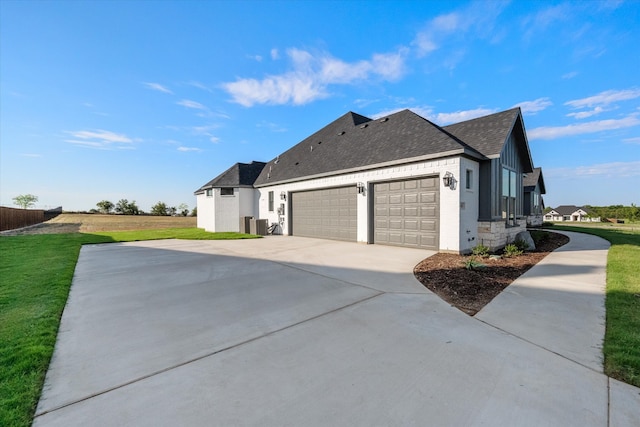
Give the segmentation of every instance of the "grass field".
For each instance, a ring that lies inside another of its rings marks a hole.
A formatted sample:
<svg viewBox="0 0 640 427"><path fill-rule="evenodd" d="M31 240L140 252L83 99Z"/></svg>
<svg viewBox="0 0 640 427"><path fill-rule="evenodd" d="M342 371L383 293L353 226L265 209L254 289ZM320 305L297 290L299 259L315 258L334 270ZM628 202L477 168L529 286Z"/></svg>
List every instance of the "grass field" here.
<svg viewBox="0 0 640 427"><path fill-rule="evenodd" d="M46 225L33 230L35 235L0 236L0 353L0 426L30 426L55 343L60 320L67 298L81 245L88 244L173 238L190 239L233 239L259 237L234 233L208 233L196 228L157 228L161 225L184 226L193 227L194 218L146 217L132 217L93 215L77 216L63 214L47 225L56 234L45 234ZM91 232L59 233L70 223L75 230L95 230ZM139 227L147 229L124 231L133 227L126 219L130 219ZM120 231L106 231L113 226Z"/></svg>
<svg viewBox="0 0 640 427"><path fill-rule="evenodd" d="M633 224L581 223L570 226L555 224L552 228L560 230L582 232L596 235L608 240L611 244L607 259L606 300L606 329L604 345L605 373L612 377L636 386L640 386L640 226Z"/></svg>

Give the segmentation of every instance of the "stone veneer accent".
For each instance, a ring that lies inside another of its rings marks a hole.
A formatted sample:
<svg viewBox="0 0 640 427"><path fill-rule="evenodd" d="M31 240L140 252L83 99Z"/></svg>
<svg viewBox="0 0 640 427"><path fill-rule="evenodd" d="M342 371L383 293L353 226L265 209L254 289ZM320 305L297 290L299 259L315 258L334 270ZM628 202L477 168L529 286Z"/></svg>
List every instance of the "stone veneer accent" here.
<svg viewBox="0 0 640 427"><path fill-rule="evenodd" d="M516 235L520 232L526 230L526 219L522 218L517 220L518 226L506 227L506 223L503 221L478 221L478 243L488 247L490 251L496 251L508 244L514 242Z"/></svg>

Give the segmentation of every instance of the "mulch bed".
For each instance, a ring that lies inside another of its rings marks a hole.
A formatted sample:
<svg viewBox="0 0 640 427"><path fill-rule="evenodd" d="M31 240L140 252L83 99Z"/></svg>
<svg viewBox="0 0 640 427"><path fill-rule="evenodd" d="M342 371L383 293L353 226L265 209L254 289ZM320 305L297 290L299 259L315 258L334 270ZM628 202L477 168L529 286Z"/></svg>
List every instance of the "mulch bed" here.
<svg viewBox="0 0 640 427"><path fill-rule="evenodd" d="M554 250L569 242L569 238L561 234L548 232L548 238L538 244L536 250L515 257L496 259L492 259L476 257L478 261L486 265L487 269L477 270L469 270L464 267L469 256L453 254L439 253L424 260L415 267L414 272L417 279L426 287L447 302L469 315L473 316L516 279Z"/></svg>

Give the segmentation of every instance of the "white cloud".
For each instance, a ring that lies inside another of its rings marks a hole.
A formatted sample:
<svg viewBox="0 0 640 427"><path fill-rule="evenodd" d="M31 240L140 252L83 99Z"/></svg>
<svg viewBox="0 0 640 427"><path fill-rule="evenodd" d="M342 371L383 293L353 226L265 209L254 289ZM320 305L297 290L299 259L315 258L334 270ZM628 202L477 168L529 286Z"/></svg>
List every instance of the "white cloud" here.
<svg viewBox="0 0 640 427"><path fill-rule="evenodd" d="M634 138L629 138L623 139L624 144L625 143L634 144L640 144L640 137L632 137Z"/></svg>
<svg viewBox="0 0 640 427"><path fill-rule="evenodd" d="M555 5L539 11L534 14L527 17L523 20L522 26L526 29L524 33L524 40L530 40L535 33L545 31L548 27L556 22L562 21L568 19L568 17L572 16L571 9L571 5L564 2L563 4Z"/></svg>
<svg viewBox="0 0 640 427"><path fill-rule="evenodd" d="M160 84L156 83L144 82L146 83L142 83L148 88L153 90L162 92L170 94L174 94L171 90Z"/></svg>
<svg viewBox="0 0 640 427"><path fill-rule="evenodd" d="M102 130L93 130L91 131L83 130L81 131L66 131L65 133L69 134L75 139L67 139L66 142L91 148L102 149L134 149L133 145L134 141L139 143L140 139L133 139L123 134L118 134L110 131Z"/></svg>
<svg viewBox="0 0 640 427"><path fill-rule="evenodd" d="M632 161L630 162L616 162L597 164L586 166L580 166L572 168L552 168L544 171L545 177L596 177L600 176L605 177L627 177L640 176L640 161Z"/></svg>
<svg viewBox="0 0 640 427"><path fill-rule="evenodd" d="M280 58L278 49L274 48L272 50L271 48L270 55L272 60L276 60Z"/></svg>
<svg viewBox="0 0 640 427"><path fill-rule="evenodd" d="M540 139L554 139L562 137L584 134L631 127L640 125L640 121L637 114L633 114L621 119L614 119L594 121L564 126L550 127L541 127L535 128L527 132L529 140Z"/></svg>
<svg viewBox="0 0 640 427"><path fill-rule="evenodd" d="M277 105L286 104L302 105L328 96L328 89L329 85L346 84L356 84L372 77L376 77L386 80L395 80L403 76L406 49L401 49L395 53L381 54L374 54L370 60L362 60L349 63L325 53L314 55L307 51L296 49L291 49L286 52L292 62L292 69L282 74L268 76L260 80L251 78L240 78L233 82L221 85L232 97L232 101L248 107L258 104L273 104Z"/></svg>
<svg viewBox="0 0 640 427"><path fill-rule="evenodd" d="M616 102L634 99L640 97L640 89L634 89L618 90L612 90L604 91L596 95L589 97L566 102L565 104L576 109L597 106L606 106Z"/></svg>
<svg viewBox="0 0 640 427"><path fill-rule="evenodd" d="M496 19L505 6L505 2L489 1L477 1L464 8L454 12L440 15L427 22L424 29L418 33L412 43L416 48L417 57L422 57L439 49L453 39L457 40L466 36L470 33L476 38L492 38L496 40L501 39L493 36ZM459 50L455 63L459 61L464 52Z"/></svg>
<svg viewBox="0 0 640 427"><path fill-rule="evenodd" d="M178 101L177 104L183 106L187 108L203 110L207 110L207 107L206 107L202 104L195 101L189 100L183 99L185 100Z"/></svg>
<svg viewBox="0 0 640 427"><path fill-rule="evenodd" d="M596 107L592 110L579 112L575 113L570 113L566 115L569 117L573 117L576 119L582 119L597 115L603 112L608 111L599 106L597 107Z"/></svg>
<svg viewBox="0 0 640 427"><path fill-rule="evenodd" d="M448 113L435 113L432 107L419 106L417 107L409 107L408 109L420 116L425 118L439 125L444 125L468 120L494 113L495 109L478 108L469 110L464 110ZM405 109L406 108L398 108L380 112L371 116L375 119L391 115Z"/></svg>
<svg viewBox="0 0 640 427"><path fill-rule="evenodd" d="M578 74L578 72L574 71L566 73L560 77L562 77L562 79L571 79L577 76Z"/></svg>
<svg viewBox="0 0 640 427"><path fill-rule="evenodd" d="M439 113L435 115L435 122L440 125L443 124L447 124L456 123L480 117L494 113L496 110L494 109L479 108L475 109L458 111L450 113Z"/></svg>
<svg viewBox="0 0 640 427"><path fill-rule="evenodd" d="M197 88L208 92L211 93L213 92L211 88L210 88L206 85L200 82L196 81L191 81L187 83L187 84Z"/></svg>
<svg viewBox="0 0 640 427"><path fill-rule="evenodd" d="M520 102L511 108L520 107L523 113L533 114L543 110L552 105L553 105L549 98L543 97L532 101L528 101Z"/></svg>
<svg viewBox="0 0 640 427"><path fill-rule="evenodd" d="M177 151L184 152L201 152L202 150L202 149L195 147L191 147L179 146L177 149Z"/></svg>

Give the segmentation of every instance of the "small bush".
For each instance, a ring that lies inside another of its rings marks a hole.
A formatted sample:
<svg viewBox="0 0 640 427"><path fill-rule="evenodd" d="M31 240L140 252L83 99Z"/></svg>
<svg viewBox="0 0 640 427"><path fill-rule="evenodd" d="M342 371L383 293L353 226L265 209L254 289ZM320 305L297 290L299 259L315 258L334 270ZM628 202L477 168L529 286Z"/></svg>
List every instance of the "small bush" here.
<svg viewBox="0 0 640 427"><path fill-rule="evenodd" d="M510 244L506 245L503 251L503 256L509 258L507 257L512 257L521 255L523 252L523 250L519 248L516 244Z"/></svg>
<svg viewBox="0 0 640 427"><path fill-rule="evenodd" d="M531 230L530 233L533 240L537 247L540 243L546 242L549 238L549 233L547 232L542 231L538 230Z"/></svg>
<svg viewBox="0 0 640 427"><path fill-rule="evenodd" d="M473 255L484 257L488 257L490 252L488 247L485 246L481 244L479 244L472 248L472 251Z"/></svg>
<svg viewBox="0 0 640 427"><path fill-rule="evenodd" d="M479 262L474 258L476 257L470 257L463 261L464 265L464 267L468 270L482 270L487 268L488 267L484 264Z"/></svg>

